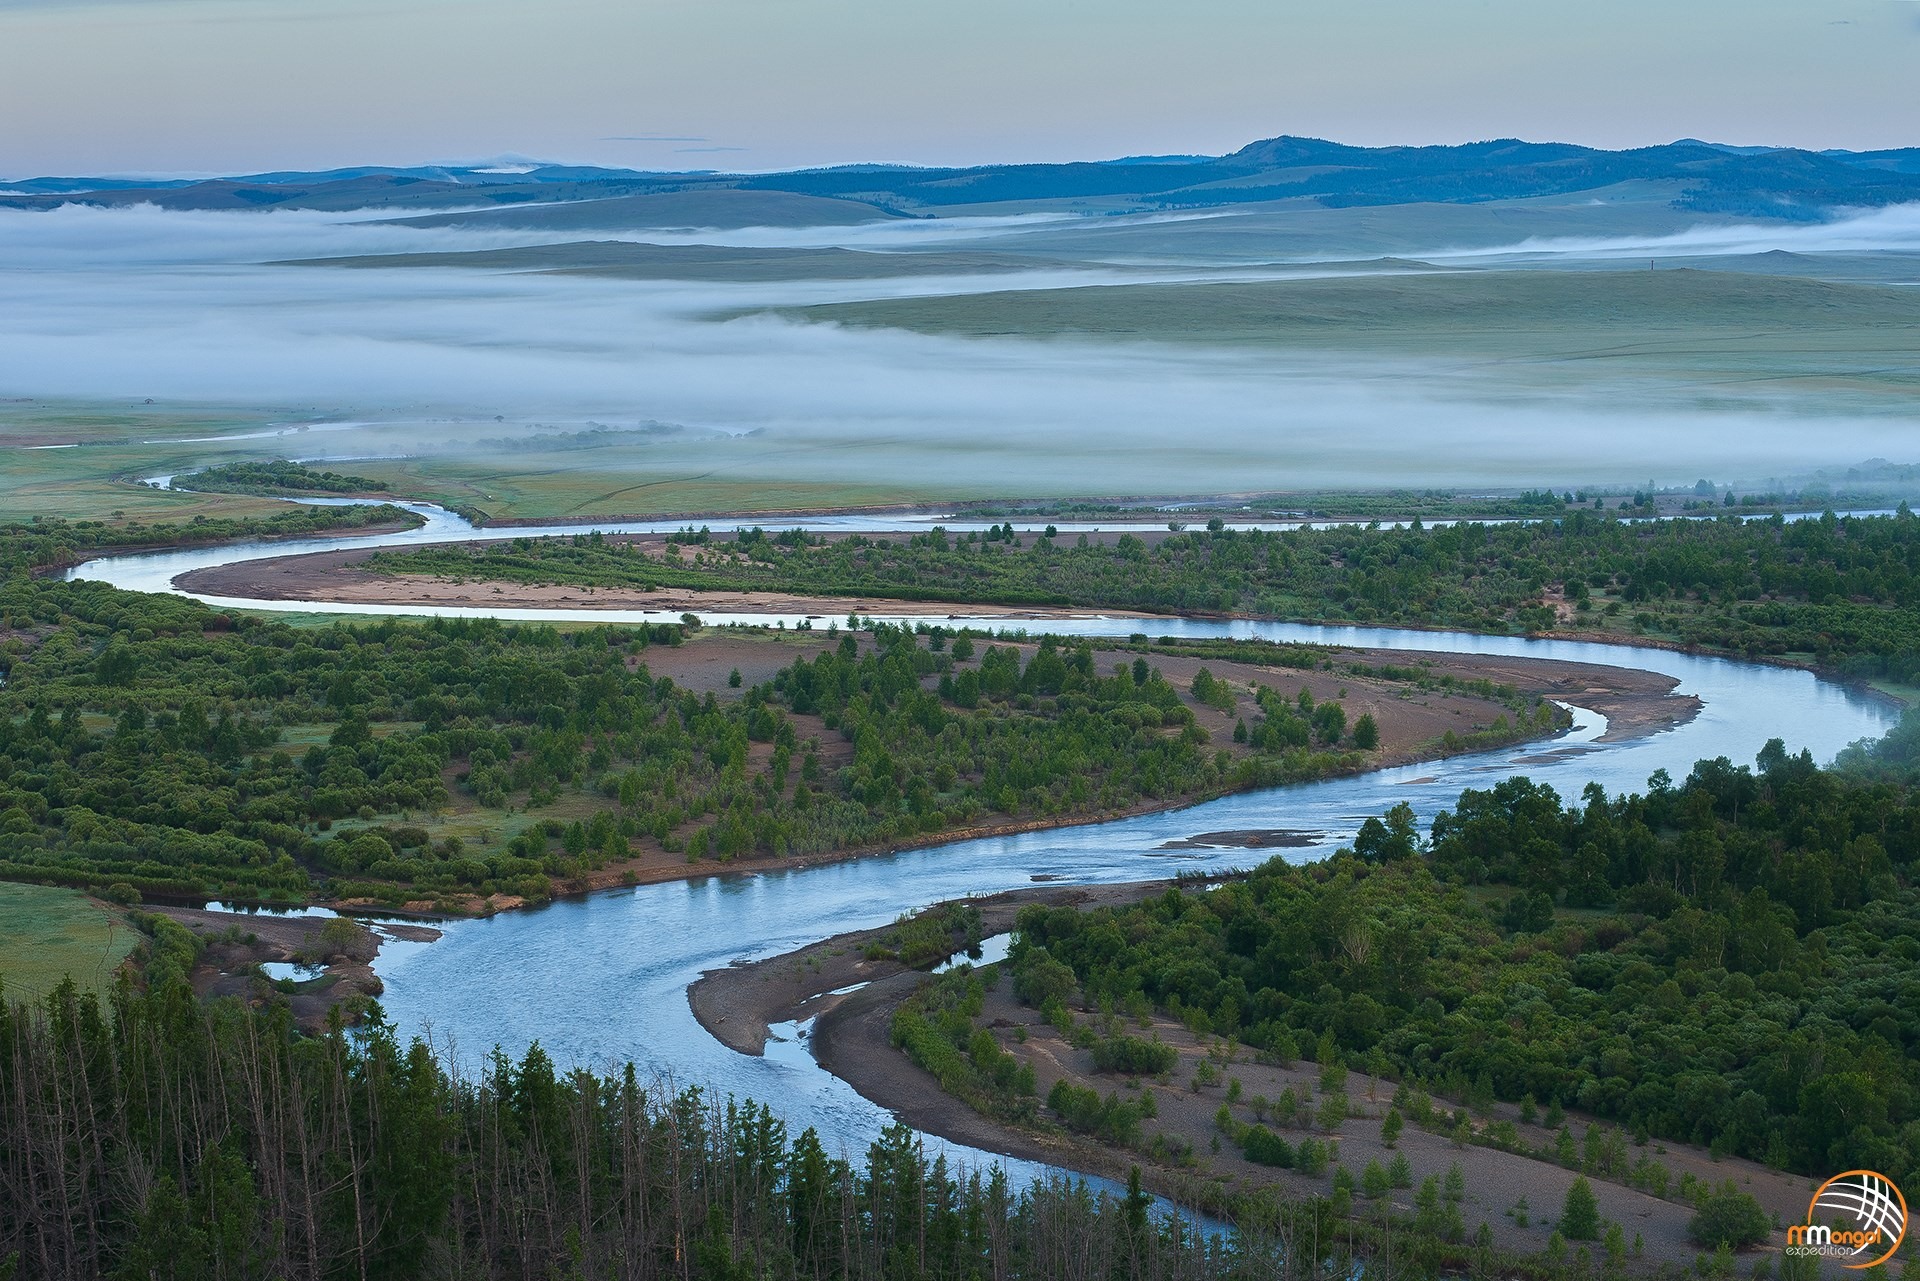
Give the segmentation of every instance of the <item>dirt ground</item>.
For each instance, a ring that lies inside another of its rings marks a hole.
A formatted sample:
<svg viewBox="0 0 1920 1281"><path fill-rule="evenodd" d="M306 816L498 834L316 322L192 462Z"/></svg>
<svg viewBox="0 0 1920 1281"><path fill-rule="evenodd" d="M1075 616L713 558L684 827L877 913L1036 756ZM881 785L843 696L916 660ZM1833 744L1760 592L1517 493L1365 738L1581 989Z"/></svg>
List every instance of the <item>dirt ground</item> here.
<svg viewBox="0 0 1920 1281"><path fill-rule="evenodd" d="M849 613L903 615L933 619L959 615L1030 619L1140 616L1125 611L914 602L869 596L820 596L778 592L700 591L668 587L649 592L632 588L521 584L429 575L383 575L364 568L373 551L365 550L312 553L196 570L179 577L177 585L196 592L287 601L310 600L431 606L493 606L505 608L591 608L704 614L764 612L807 615L825 621L845 618Z"/></svg>
<svg viewBox="0 0 1920 1281"><path fill-rule="evenodd" d="M255 1005L265 1004L275 988L255 967L263 963L314 961L309 973L297 979L289 997L296 1023L310 1032L325 1028L330 1010L358 996L377 997L384 988L371 967L384 936L414 942L430 942L440 938L440 931L425 926L383 922L376 929L355 923L360 935L350 944L334 948L321 940L330 917L257 914L161 906L152 910L181 924L203 939L204 946L190 979L201 997L237 996Z"/></svg>
<svg viewBox="0 0 1920 1281"><path fill-rule="evenodd" d="M1128 1078L1094 1071L1090 1052L1073 1048L1040 1014L1016 1001L1006 980L990 993L982 1018L1006 1050L1033 1066L1041 1099L1063 1077L1104 1094L1141 1087L1153 1091L1159 1116L1142 1124L1144 1143L1159 1134L1191 1144L1195 1164L1184 1170L1088 1138L1000 1125L940 1091L937 1081L890 1044L893 1010L925 980L916 972L859 957L871 931L837 937L753 965L711 972L690 988L689 1000L704 1026L736 1051L759 1053L770 1022L812 1019L809 1047L822 1065L918 1129L987 1150L1118 1179L1139 1163L1151 1187L1173 1193L1196 1178L1241 1191L1268 1184L1301 1196L1328 1193L1336 1165L1358 1176L1371 1160L1387 1166L1403 1152L1412 1170L1413 1187L1393 1189L1385 1198L1398 1213L1411 1214L1418 1184L1459 1164L1467 1189L1459 1210L1469 1235L1485 1222L1502 1248L1534 1253L1545 1248L1575 1173L1554 1162L1453 1140L1408 1124L1390 1149L1379 1132L1396 1086L1355 1072L1346 1079L1350 1117L1330 1131L1304 1120L1285 1125L1269 1114L1266 1125L1295 1145L1308 1136L1337 1145L1337 1153L1319 1178L1250 1163L1225 1139L1215 1152L1216 1115L1237 1079L1241 1098L1228 1106L1238 1124L1254 1124L1256 1100L1277 1100L1290 1088L1310 1111L1323 1099L1317 1065L1258 1063L1248 1049L1190 1031L1162 1015L1128 1027L1129 1034L1160 1039L1176 1049L1180 1064L1163 1078ZM1691 1262L1699 1252L1686 1238L1692 1207L1633 1189L1614 1177L1588 1175L1603 1218L1620 1224L1627 1243L1642 1242L1633 1270ZM1809 1181L1679 1143L1630 1144L1627 1162L1646 1156L1667 1166L1675 1192L1683 1172L1716 1183L1730 1179L1787 1223L1805 1212ZM1555 1132L1539 1124L1523 1125L1513 1104L1495 1104L1476 1123L1512 1121L1529 1147L1553 1144ZM1166 888L1160 883L1099 887L1104 902L1136 901ZM1579 1141L1594 1118L1569 1112L1565 1122ZM1212 1062L1220 1082L1194 1088L1201 1063ZM982 915L1010 920L1019 905L1011 902ZM1021 893L1023 901L1051 901L1040 891ZM1355 1195L1360 1213L1371 1203Z"/></svg>
<svg viewBox="0 0 1920 1281"><path fill-rule="evenodd" d="M1521 657L1387 650L1355 651L1357 661L1395 665L1430 664L1435 675L1450 674L1461 680L1486 679L1497 684L1512 684L1517 690L1590 709L1608 718L1608 730L1596 741L1612 743L1673 729L1694 719L1703 705L1696 696L1673 693L1679 681L1663 674L1632 668Z"/></svg>
<svg viewBox="0 0 1920 1281"><path fill-rule="evenodd" d="M1303 1120L1292 1125L1265 1123L1296 1146L1305 1136L1338 1143L1338 1158L1319 1179L1252 1164L1225 1138L1218 1153L1212 1150L1217 1110L1226 1102L1230 1080L1241 1081L1242 1098L1229 1109L1241 1125L1256 1122L1252 1099L1276 1100L1288 1089L1318 1107L1320 1068L1305 1060L1288 1067L1257 1063L1245 1047L1231 1047L1219 1037L1194 1035L1170 1018L1158 1016L1129 1034L1160 1039L1176 1048L1181 1061L1166 1083L1139 1081L1154 1092L1159 1116L1142 1124L1148 1140L1157 1132L1189 1141L1205 1176L1242 1188L1271 1183L1303 1195L1330 1190L1333 1165L1343 1165L1357 1177L1372 1160L1388 1167L1397 1150L1407 1154L1415 1186L1393 1190L1387 1198L1401 1213L1411 1213L1418 1183L1459 1163L1467 1191L1460 1210L1469 1235L1486 1221L1500 1247L1531 1253L1544 1249L1576 1173L1553 1162L1470 1144L1456 1146L1450 1137L1406 1125L1393 1149L1382 1140L1381 1128L1396 1087L1393 1082L1351 1073L1346 1090L1353 1116L1329 1132ZM1035 1011L1013 998L1010 980L1003 980L990 995L983 1015L1004 1047L1034 1066L1041 1098L1063 1077L1105 1093L1126 1086L1126 1078L1095 1072L1090 1051L1075 1049ZM1688 1263L1700 1252L1686 1237L1693 1206L1653 1196L1601 1175L1589 1175L1603 1219L1619 1222L1629 1245L1637 1235L1644 1242L1643 1261ZM1628 1144L1628 1164L1646 1155L1668 1166L1675 1191L1683 1172L1718 1183L1729 1178L1787 1223L1804 1213L1811 1186L1806 1180L1733 1158L1714 1161L1706 1150L1673 1144ZM1494 1105L1483 1122L1514 1121L1528 1147L1552 1146L1557 1132L1540 1125L1520 1125L1517 1105ZM819 1049L815 1050L857 1073L877 1049L868 1041L855 1053ZM1212 1056L1222 1083L1194 1089L1195 1072ZM1581 1139L1594 1118L1569 1112L1566 1122L1576 1140Z"/></svg>

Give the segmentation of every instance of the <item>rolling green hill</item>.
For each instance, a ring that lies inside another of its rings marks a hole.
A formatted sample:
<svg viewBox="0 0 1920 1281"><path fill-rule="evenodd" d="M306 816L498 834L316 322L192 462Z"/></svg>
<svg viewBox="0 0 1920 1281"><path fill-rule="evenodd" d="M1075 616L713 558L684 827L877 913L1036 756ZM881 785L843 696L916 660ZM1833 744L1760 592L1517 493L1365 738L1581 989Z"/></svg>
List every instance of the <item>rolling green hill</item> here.
<svg viewBox="0 0 1920 1281"><path fill-rule="evenodd" d="M1320 139L1282 136L1254 142L1226 156L1180 158L1180 164L1143 156L1113 161L933 168L866 164L768 174L659 173L564 166L366 168L140 184L114 179L36 178L15 184L0 206L41 209L67 202L122 205L149 201L172 209L529 206L427 216L418 224L589 229L648 226L836 225L920 210L952 211L970 206L1083 201L1115 210L1206 208L1295 199L1334 208L1431 203L1477 203L1587 192L1627 183L1676 183L1675 206L1696 212L1819 222L1830 209L1875 207L1920 199L1920 162L1913 151L1866 153L1723 147L1691 140L1622 151L1505 138L1456 146L1358 148Z"/></svg>

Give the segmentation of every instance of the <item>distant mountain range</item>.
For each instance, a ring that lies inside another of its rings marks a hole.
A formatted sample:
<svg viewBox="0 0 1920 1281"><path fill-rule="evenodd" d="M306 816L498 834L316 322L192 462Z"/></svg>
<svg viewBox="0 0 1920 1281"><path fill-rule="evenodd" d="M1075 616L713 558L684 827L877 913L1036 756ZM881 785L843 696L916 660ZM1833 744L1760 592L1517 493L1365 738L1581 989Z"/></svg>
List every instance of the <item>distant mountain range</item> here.
<svg viewBox="0 0 1920 1281"><path fill-rule="evenodd" d="M44 177L0 184L0 207L48 208L67 203L98 205L152 204L172 209L392 209L398 214L441 209L566 203L701 193L710 198L681 202L692 208L777 209L802 218L813 200L832 223L858 216L923 216L1036 206L1111 212L1182 210L1283 201L1342 207L1434 203L1456 204L1576 194L1627 184L1665 184L1676 208L1739 216L1814 221L1836 207L1868 207L1920 200L1920 148L1859 152L1740 147L1688 139L1661 146L1618 151L1507 139L1453 146L1368 148L1282 135L1222 156L1136 156L1111 161L934 168L873 164L766 174L668 173L531 163L397 168L370 166L315 172L275 172L205 180L142 180Z"/></svg>

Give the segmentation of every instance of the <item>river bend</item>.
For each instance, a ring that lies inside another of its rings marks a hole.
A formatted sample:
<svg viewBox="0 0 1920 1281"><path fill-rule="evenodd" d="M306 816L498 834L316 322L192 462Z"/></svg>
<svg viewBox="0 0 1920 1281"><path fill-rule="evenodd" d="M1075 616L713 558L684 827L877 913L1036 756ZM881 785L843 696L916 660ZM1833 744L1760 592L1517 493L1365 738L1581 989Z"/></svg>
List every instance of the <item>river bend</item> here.
<svg viewBox="0 0 1920 1281"><path fill-rule="evenodd" d="M1535 657L1651 670L1671 675L1703 704L1698 716L1673 731L1602 745L1603 718L1576 707L1574 730L1553 742L1228 797L1188 809L1085 826L974 840L799 870L721 876L616 890L487 919L448 922L443 940L430 945L386 945L379 969L388 989L382 1003L403 1034L427 1035L469 1069L496 1045L515 1055L536 1039L559 1061L607 1069L632 1060L647 1074L770 1103L794 1130L814 1125L829 1146L858 1154L888 1120L884 1112L817 1067L799 1039L775 1041L763 1059L735 1054L708 1035L692 1017L684 991L701 971L794 948L835 933L875 926L936 900L1028 886L1039 876L1063 883L1111 882L1246 865L1260 856L1245 851L1159 848L1196 832L1281 827L1325 833L1314 846L1285 852L1292 861L1317 859L1350 840L1360 821L1404 800L1427 822L1465 787L1485 787L1518 773L1552 785L1570 800L1590 781L1613 791L1641 788L1657 769L1681 779L1699 758L1722 756L1746 763L1775 736L1823 761L1854 740L1884 734L1896 716L1886 703L1798 670L1649 648L1442 632L1173 618L1105 618L1098 615L1043 624L1060 635L1244 637L1350 646ZM164 551L96 559L69 572L69 579L98 579L129 590L178 592L172 581L189 570L304 552L583 532L580 525L478 530L432 504L405 504L427 521L421 528L395 533ZM619 622L662 617L631 610L440 608L202 597L218 608ZM838 517L768 522L823 531L898 529L900 517ZM707 615L707 622L800 622L800 615ZM605 532L664 532L687 521L598 525ZM985 528L986 522L945 521L949 529ZM1064 533L1098 526L1055 521ZM975 619L980 626L1005 627L1009 619Z"/></svg>

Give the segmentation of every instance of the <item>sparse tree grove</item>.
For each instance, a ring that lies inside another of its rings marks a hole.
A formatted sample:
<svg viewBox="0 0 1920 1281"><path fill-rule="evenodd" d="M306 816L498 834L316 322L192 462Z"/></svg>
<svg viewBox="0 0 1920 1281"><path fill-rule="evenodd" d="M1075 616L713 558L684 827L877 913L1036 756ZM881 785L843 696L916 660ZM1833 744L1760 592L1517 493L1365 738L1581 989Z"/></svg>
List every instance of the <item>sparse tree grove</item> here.
<svg viewBox="0 0 1920 1281"><path fill-rule="evenodd" d="M695 693L648 671L647 650L684 641L682 623L571 631L463 620L308 627L213 612L192 601L16 578L0 585L0 877L106 890L296 900L322 893L397 901L504 893L539 899L645 844L689 859L801 854L895 843L981 822L1087 816L1366 768L1336 703L1295 702L1264 688L1250 756L1215 749L1176 690L1142 657L1120 675L1098 673L1090 647L1042 641L1030 652L989 642L974 659L972 640L879 626L864 647L850 634L727 700ZM540 810L565 793L593 798L591 817L528 824L509 839L436 838L417 820L456 802L496 813ZM1273 654L1317 664L1319 651L1273 649Z"/></svg>
<svg viewBox="0 0 1920 1281"><path fill-rule="evenodd" d="M693 534L695 554L661 560L597 535L383 553L375 563L393 572L449 574L521 582L782 590L943 601L1067 605L1168 612L1238 612L1283 619L1440 625L1495 632L1567 630L1653 636L1748 655L1805 655L1857 674L1911 679L1920 669L1920 524L1903 504L1895 516L1827 516L1808 520L1720 518L1626 522L1606 513L1575 510L1551 521L1394 529L1352 526L1272 532L1208 528L1148 541L1129 532L1113 542L1028 536L1024 545L1010 526L952 537L942 530L894 539L857 535L831 541L795 530L774 537L751 528L731 542Z"/></svg>

